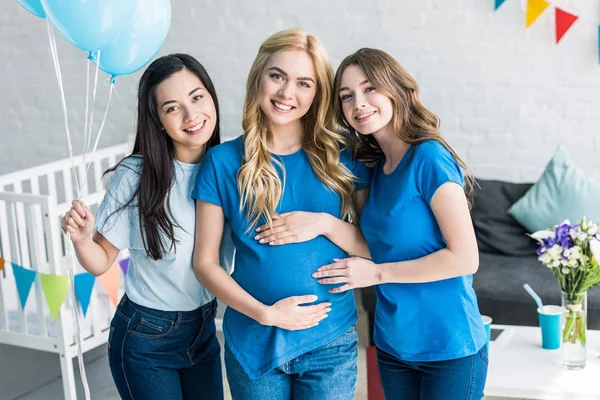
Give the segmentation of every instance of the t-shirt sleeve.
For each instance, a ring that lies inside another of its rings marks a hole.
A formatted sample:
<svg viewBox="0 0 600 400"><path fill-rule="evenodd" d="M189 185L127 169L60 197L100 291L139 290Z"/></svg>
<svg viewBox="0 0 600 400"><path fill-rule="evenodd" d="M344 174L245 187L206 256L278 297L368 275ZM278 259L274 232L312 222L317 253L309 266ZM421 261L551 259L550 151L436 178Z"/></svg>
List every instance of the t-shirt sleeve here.
<svg viewBox="0 0 600 400"><path fill-rule="evenodd" d="M196 177L194 188L192 192L192 198L205 201L222 207L222 203L219 191L217 175L217 170L213 153L210 150L203 159Z"/></svg>
<svg viewBox="0 0 600 400"><path fill-rule="evenodd" d="M139 184L139 172L129 166L123 164L119 166L110 180L104 197L98 208L95 219L95 227L96 231L103 235L109 242L119 249L132 248L137 248L132 243L132 224L138 224L138 220L132 221L131 215L137 215L137 199L130 201Z"/></svg>
<svg viewBox="0 0 600 400"><path fill-rule="evenodd" d="M345 166L355 175L355 182L356 190L360 190L370 185L371 180L373 172L373 168L366 166L364 162L359 161L352 157L350 150L346 149L341 152L340 159Z"/></svg>
<svg viewBox="0 0 600 400"><path fill-rule="evenodd" d="M419 190L429 204L432 198L439 187L448 182L454 182L462 186L464 182L462 169L454 159L450 151L438 142L431 141L422 143L415 160L419 165L417 177L417 181Z"/></svg>

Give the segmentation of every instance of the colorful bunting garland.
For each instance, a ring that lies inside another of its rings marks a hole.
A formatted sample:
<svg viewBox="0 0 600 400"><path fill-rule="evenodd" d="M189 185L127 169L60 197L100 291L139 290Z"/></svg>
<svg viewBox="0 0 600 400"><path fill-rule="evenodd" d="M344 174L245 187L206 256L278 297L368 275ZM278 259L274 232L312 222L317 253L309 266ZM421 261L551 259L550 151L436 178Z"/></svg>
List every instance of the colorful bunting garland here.
<svg viewBox="0 0 600 400"><path fill-rule="evenodd" d="M96 278L89 273L82 273L74 276L74 280L75 294L77 299L81 306L84 317L86 316L87 311L90 301L92 290L94 286Z"/></svg>
<svg viewBox="0 0 600 400"><path fill-rule="evenodd" d="M12 267L14 277L22 309L24 310L34 281L37 275L39 275L42 289L52 320L56 320L62 306L68 294L68 277L65 275L56 275L39 273L34 271L9 262ZM119 277L119 270L120 268L125 276L128 270L129 258L126 258L112 265L107 272L98 278L104 287L112 303L117 306L118 299ZM85 272L75 275L74 280L75 292L76 298L80 305L84 316L86 315L96 278L88 272ZM5 266L6 261L0 256L0 271Z"/></svg>
<svg viewBox="0 0 600 400"><path fill-rule="evenodd" d="M546 9L550 4L550 3L544 0L528 0L527 6L526 19L526 28L529 28Z"/></svg>
<svg viewBox="0 0 600 400"><path fill-rule="evenodd" d="M573 24L579 17L573 14L567 12L557 7L555 9L556 31L556 43L558 44L564 35L570 28Z"/></svg>
<svg viewBox="0 0 600 400"><path fill-rule="evenodd" d="M118 302L119 273L119 267L117 263L115 263L103 274L98 277L104 287L109 298L116 307Z"/></svg>
<svg viewBox="0 0 600 400"><path fill-rule="evenodd" d="M555 32L556 36L555 41L557 45L573 25L579 18L579 16L564 10L558 7L554 6L555 10ZM527 0L526 18L525 25L527 29L535 22L552 3L550 1L542 0ZM507 0L494 0L494 10L497 10ZM598 26L598 51L600 57L600 26Z"/></svg>
<svg viewBox="0 0 600 400"><path fill-rule="evenodd" d="M507 0L495 0L495 10L496 10Z"/></svg>

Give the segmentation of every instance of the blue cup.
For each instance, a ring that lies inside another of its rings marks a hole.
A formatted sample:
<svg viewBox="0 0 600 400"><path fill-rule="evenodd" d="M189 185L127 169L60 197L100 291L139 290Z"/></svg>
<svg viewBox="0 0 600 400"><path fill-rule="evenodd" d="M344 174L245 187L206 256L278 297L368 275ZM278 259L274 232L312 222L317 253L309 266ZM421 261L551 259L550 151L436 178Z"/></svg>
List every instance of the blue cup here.
<svg viewBox="0 0 600 400"><path fill-rule="evenodd" d="M565 309L562 307L554 305L546 305L537 309L542 337L542 347L545 349L552 350L559 349L561 345L561 320Z"/></svg>
<svg viewBox="0 0 600 400"><path fill-rule="evenodd" d="M482 315L482 319L486 333L487 337L487 343L489 343L491 339L491 328L492 318L488 316L484 315Z"/></svg>

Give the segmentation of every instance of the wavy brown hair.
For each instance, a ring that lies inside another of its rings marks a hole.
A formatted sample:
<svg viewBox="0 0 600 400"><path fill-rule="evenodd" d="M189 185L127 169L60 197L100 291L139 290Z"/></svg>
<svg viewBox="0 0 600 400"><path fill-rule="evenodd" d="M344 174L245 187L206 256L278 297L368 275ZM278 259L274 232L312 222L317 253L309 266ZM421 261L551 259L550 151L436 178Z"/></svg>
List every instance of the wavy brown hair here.
<svg viewBox="0 0 600 400"><path fill-rule="evenodd" d="M248 75L242 124L244 135L244 154L237 178L238 189L240 194L240 209L246 211L247 218L250 223L249 230L258 224L262 217L271 224L283 192L283 187L274 164L278 165L282 168L285 181L285 170L280 162L270 153L268 144L272 142L273 136L266 117L259 105L259 90L260 78L270 59L276 52L288 50L304 50L312 60L316 74L317 93L309 110L302 118L304 133L302 146L310 161L312 168L320 180L341 197L341 217L355 222L356 216L352 201L352 195L355 189L353 174L339 161L340 149L345 143L345 138L340 130L335 130L332 103L333 71L327 54L323 46L317 38L299 29L290 29L275 33L264 41L260 48Z"/></svg>
<svg viewBox="0 0 600 400"><path fill-rule="evenodd" d="M390 98L393 107L392 126L395 133L403 141L410 144L417 144L430 140L435 140L444 146L451 154L463 171L464 177L464 191L471 208L475 179L471 170L441 136L439 128L440 124L439 118L422 104L419 97L419 88L415 80L392 56L381 50L369 48L362 48L343 60L336 73L334 83L334 92L337 98L334 104L335 119L337 123L350 131L349 142L355 149L357 158L365 160L372 160L381 157L382 151L376 139L371 135L362 135L353 128L344 117L341 100L339 96L341 85L342 76L346 68L352 65L356 65L362 68L367 78L376 90Z"/></svg>

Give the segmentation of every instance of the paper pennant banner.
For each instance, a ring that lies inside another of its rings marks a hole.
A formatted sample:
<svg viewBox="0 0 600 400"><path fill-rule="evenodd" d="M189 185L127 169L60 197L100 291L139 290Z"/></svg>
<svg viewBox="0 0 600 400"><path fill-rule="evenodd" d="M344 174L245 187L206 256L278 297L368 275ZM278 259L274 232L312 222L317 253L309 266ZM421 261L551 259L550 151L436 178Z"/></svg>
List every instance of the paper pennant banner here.
<svg viewBox="0 0 600 400"><path fill-rule="evenodd" d="M3 269L5 264L5 260L1 257L0 258L0 272Z"/></svg>
<svg viewBox="0 0 600 400"><path fill-rule="evenodd" d="M42 288L50 313L52 320L56 320L62 305L65 300L68 293L68 276L51 275L45 274L40 274L40 279Z"/></svg>
<svg viewBox="0 0 600 400"><path fill-rule="evenodd" d="M507 0L495 0L495 10L496 10Z"/></svg>
<svg viewBox="0 0 600 400"><path fill-rule="evenodd" d="M117 306L118 299L119 277L119 263L114 263L104 274L98 277L98 278L104 287L110 299L115 306Z"/></svg>
<svg viewBox="0 0 600 400"><path fill-rule="evenodd" d="M571 27L575 21L579 18L578 16L567 12L557 7L555 9L556 31L556 43L558 44L559 42L565 34Z"/></svg>
<svg viewBox="0 0 600 400"><path fill-rule="evenodd" d="M74 282L75 292L77 299L81 306L83 315L86 315L95 281L95 277L89 273L85 272L84 273L78 274L74 276Z"/></svg>
<svg viewBox="0 0 600 400"><path fill-rule="evenodd" d="M527 6L526 17L526 28L530 27L545 10L549 5L550 3L544 0L528 0Z"/></svg>
<svg viewBox="0 0 600 400"><path fill-rule="evenodd" d="M22 308L24 310L30 291L31 287L35 279L36 272L22 267L16 264L11 263L20 300Z"/></svg>
<svg viewBox="0 0 600 400"><path fill-rule="evenodd" d="M130 258L126 258L124 259L119 261L119 264L123 273L125 276L127 275Z"/></svg>

